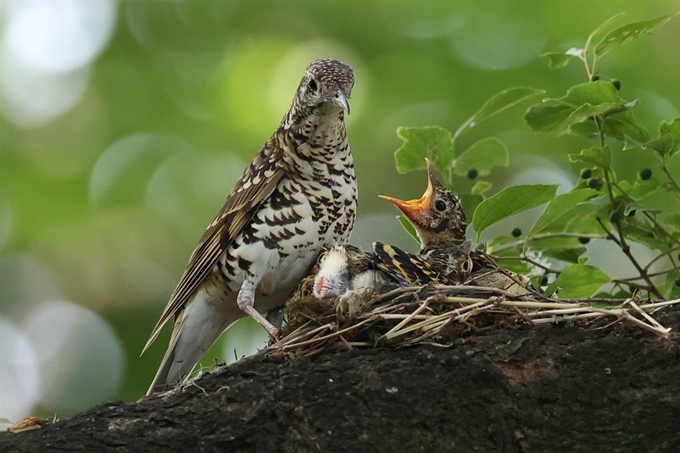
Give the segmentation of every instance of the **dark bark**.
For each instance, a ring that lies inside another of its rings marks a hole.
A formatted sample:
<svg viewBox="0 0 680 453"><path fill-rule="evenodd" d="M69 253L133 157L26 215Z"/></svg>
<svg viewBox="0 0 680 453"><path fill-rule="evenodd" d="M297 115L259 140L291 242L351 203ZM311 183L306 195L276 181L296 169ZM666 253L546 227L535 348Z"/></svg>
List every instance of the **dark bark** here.
<svg viewBox="0 0 680 453"><path fill-rule="evenodd" d="M495 330L453 340L450 347L421 346L398 350L367 350L323 355L313 361L300 357L268 357L262 354L209 373L182 391L129 404L117 402L103 404L73 418L24 433L0 433L0 452L66 451L71 452L241 452L326 452L597 452L680 452L680 341L674 333L669 340L655 337L645 332L619 325L605 329L589 330L573 327L549 327ZM658 318L676 331L680 324L678 314L672 313Z"/></svg>

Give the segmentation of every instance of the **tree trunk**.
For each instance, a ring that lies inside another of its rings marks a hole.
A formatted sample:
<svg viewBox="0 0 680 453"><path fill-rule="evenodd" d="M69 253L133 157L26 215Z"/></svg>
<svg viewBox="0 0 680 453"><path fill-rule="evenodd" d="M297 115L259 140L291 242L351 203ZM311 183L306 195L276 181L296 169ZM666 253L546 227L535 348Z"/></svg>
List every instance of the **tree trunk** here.
<svg viewBox="0 0 680 453"><path fill-rule="evenodd" d="M313 360L262 353L207 374L182 390L132 403L108 402L75 417L24 433L0 433L0 452L276 452L599 452L680 452L680 360L678 335L665 340L634 328L618 325L598 330L556 326L492 330L452 340L449 346L424 345L398 350L360 350L322 355ZM680 314L672 312L657 318L675 332L680 325Z"/></svg>

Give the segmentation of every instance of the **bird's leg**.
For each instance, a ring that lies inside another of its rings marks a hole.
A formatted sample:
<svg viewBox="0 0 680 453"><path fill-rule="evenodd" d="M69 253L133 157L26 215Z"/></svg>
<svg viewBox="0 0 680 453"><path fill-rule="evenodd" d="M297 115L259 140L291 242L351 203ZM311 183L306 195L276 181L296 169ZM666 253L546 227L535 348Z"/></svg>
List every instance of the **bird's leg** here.
<svg viewBox="0 0 680 453"><path fill-rule="evenodd" d="M237 303L239 308L258 322L261 326L265 328L272 337L276 337L279 330L254 308L255 290L256 284L247 277L246 277L239 291L237 298Z"/></svg>

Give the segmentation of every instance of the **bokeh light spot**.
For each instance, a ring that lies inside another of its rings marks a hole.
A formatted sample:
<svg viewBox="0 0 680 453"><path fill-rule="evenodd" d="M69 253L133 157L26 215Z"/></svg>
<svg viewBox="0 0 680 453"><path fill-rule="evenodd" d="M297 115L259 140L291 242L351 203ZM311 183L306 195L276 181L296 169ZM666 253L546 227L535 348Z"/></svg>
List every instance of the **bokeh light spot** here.
<svg viewBox="0 0 680 453"><path fill-rule="evenodd" d="M536 59L537 55L543 50L547 42L547 37L540 26L526 26L525 18L521 17L522 11L515 11L516 5L495 3L482 14L474 16L459 30L452 35L451 44L456 54L469 65L490 70L505 70L526 64Z"/></svg>
<svg viewBox="0 0 680 453"><path fill-rule="evenodd" d="M250 356L266 346L268 339L267 332L251 318L246 318L239 321L229 328L223 336L222 340L224 359L227 363L232 363L244 356ZM201 363L204 367L211 364Z"/></svg>
<svg viewBox="0 0 680 453"><path fill-rule="evenodd" d="M75 70L91 63L107 44L113 31L116 19L116 6L113 0L82 1L76 0L34 0L29 2L18 2L18 6L11 9L5 34L5 44L11 54L39 71L48 72L62 72Z"/></svg>
<svg viewBox="0 0 680 453"><path fill-rule="evenodd" d="M56 281L56 276L52 267L45 262L33 256L25 254L15 254L0 256L0 305L5 313L10 313L14 315L23 315L35 305L45 299L59 297L61 293Z"/></svg>
<svg viewBox="0 0 680 453"><path fill-rule="evenodd" d="M24 127L36 127L44 124L73 107L82 97L86 90L89 79L89 67L80 68L72 71L52 74L36 70L25 63L12 57L0 47L0 113L17 126Z"/></svg>
<svg viewBox="0 0 680 453"><path fill-rule="evenodd" d="M291 43L280 37L272 40L259 40L236 50L225 66L225 70L223 86L223 101L231 127L246 133L261 137L266 140L280 122L285 112L285 107L279 111L273 111L270 91L273 76L272 72L287 50L291 47ZM288 86L281 83L278 88L289 93L288 104L298 86L296 81L292 85ZM298 78L302 76L303 67L298 72Z"/></svg>
<svg viewBox="0 0 680 453"><path fill-rule="evenodd" d="M92 171L89 186L89 194L90 200L94 205L111 204L123 204L138 201L145 193L150 179L161 163L174 155L187 154L193 154L193 148L187 141L180 137L172 134L140 133L121 138L101 154Z"/></svg>
<svg viewBox="0 0 680 453"><path fill-rule="evenodd" d="M113 395L119 388L123 371L122 347L112 328L105 320L92 311L68 301L58 300L51 300L38 305L25 319L23 323L24 329L37 355L41 380L40 405L48 409L60 413L77 411L98 403Z"/></svg>
<svg viewBox="0 0 680 453"><path fill-rule="evenodd" d="M32 346L24 332L8 320L0 317L0 426L0 430L4 430L7 426L2 423L1 419L6 419L15 422L29 415L31 410L37 399L39 391L38 369L36 356Z"/></svg>

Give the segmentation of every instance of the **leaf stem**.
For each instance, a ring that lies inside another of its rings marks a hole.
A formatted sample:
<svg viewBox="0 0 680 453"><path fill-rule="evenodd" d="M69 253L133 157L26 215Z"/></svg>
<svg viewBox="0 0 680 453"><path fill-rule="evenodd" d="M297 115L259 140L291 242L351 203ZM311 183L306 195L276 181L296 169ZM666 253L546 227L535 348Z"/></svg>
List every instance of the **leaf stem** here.
<svg viewBox="0 0 680 453"><path fill-rule="evenodd" d="M678 199L680 200L680 186L677 182L673 177L666 165L665 159L662 159L662 166L661 166L669 181L671 183L675 190L673 192Z"/></svg>
<svg viewBox="0 0 680 453"><path fill-rule="evenodd" d="M616 243L620 247L622 251L628 258L640 275L640 276L648 285L652 293L660 299L664 299L663 295L659 291L651 280L650 276L646 270L642 268L633 255L630 250L630 246L626 243L624 237L619 234L619 238L616 238L608 229L600 217L596 217L598 222L607 234L608 238ZM618 226L620 232L620 226Z"/></svg>
<svg viewBox="0 0 680 453"><path fill-rule="evenodd" d="M658 222L655 217L645 210L642 210L643 215L661 232L671 241L679 245L680 245L680 239L676 238L665 229L663 225ZM612 182L612 185L619 190L624 197L631 203L636 203L616 182Z"/></svg>
<svg viewBox="0 0 680 453"><path fill-rule="evenodd" d="M599 234L586 234L582 233L560 232L553 233L548 233L538 234L530 237L529 240L543 239L547 238L562 237L570 237L594 239L606 239L606 236ZM493 252L496 253L501 251L510 250L522 245L526 243L526 239L521 239L516 241L510 242L493 248Z"/></svg>

